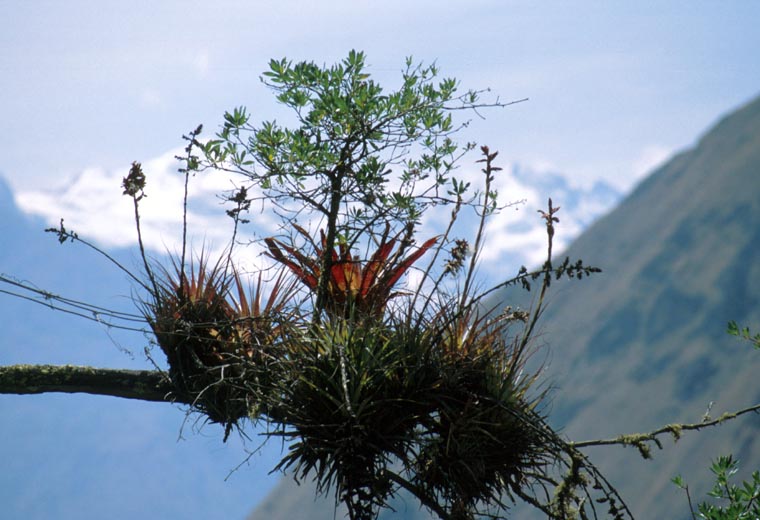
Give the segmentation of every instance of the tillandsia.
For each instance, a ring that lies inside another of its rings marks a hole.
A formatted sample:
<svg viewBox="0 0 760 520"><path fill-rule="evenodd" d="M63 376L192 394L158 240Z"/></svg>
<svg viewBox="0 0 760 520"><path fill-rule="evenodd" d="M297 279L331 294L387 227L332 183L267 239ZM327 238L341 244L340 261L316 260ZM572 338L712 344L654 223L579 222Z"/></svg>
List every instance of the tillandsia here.
<svg viewBox="0 0 760 520"><path fill-rule="evenodd" d="M155 335L157 343L166 356L169 367L169 376L179 392L191 397L196 408L206 414L211 421L226 424L228 429L243 418L250 416L250 408L261 400L256 396L266 387L260 381L271 376L270 364L281 355L275 351L281 346L286 327L290 325L287 306L295 291L295 285L279 275L263 301L265 289L260 275L257 284L249 289L235 269L230 273L224 256L212 265L202 253L197 260L190 262L188 273L175 258L172 270L160 269L153 274L157 282L158 292L142 304L143 312Z"/></svg>
<svg viewBox="0 0 760 520"><path fill-rule="evenodd" d="M388 239L388 226L375 250L364 263L358 256L352 254L349 245L342 241L338 245L338 249L331 252L326 251L326 239L324 231L320 229L321 247L311 242L314 256L308 256L297 249L272 238L265 239L271 257L287 267L312 291L317 290L321 276L322 260L326 255L330 255L330 268L327 277L327 306L331 313L338 314L353 312L377 317L383 313L389 300L399 294L393 292L394 286L409 268L436 243L438 237L430 238L407 256L403 256L407 247L397 237ZM295 229L311 243L310 236L308 232L298 225L294 225ZM284 255L283 250L290 256Z"/></svg>
<svg viewBox="0 0 760 520"><path fill-rule="evenodd" d="M452 136L469 122L455 122L454 114L508 104L479 102L482 91L459 92L455 79L438 79L438 67L406 64L399 90L387 93L370 78L363 53L354 52L333 67L273 60L263 78L282 104L294 112L297 127L287 129L272 121L253 126L244 108L229 112L216 138L200 142L201 127L190 133L181 171L185 179L181 254L168 268L149 262L143 246L139 206L146 193L146 174L136 162L123 184L124 193L132 198L146 281L134 277L148 294L142 301L143 312L167 361L172 392L211 421L224 424L226 436L246 419L267 422L266 435L285 438L286 452L277 467L314 480L321 492L331 490L346 507L351 520L373 520L402 489L412 494L428 509L442 519L470 520L494 507L502 515L518 497L554 519L565 519L570 508L596 516L594 496L631 516L616 492L590 462L546 423L544 413L545 388L528 362L533 351L532 334L552 277L576 277L596 271L579 263L551 266L556 208L550 202L544 217L548 236L547 261L535 272L522 268L517 276L483 292L475 289L477 262L485 243L485 221L500 211L495 186L497 153L481 146L482 189L455 175L459 159L476 145L458 145ZM214 264L206 254L187 254L188 183L192 175L209 170L237 173L249 182L224 199L235 205L225 213L235 222L228 249ZM265 253L281 271L273 278L264 270L253 273L258 282L250 292L234 264L232 251L254 200L271 209L294 234L263 239ZM533 309L500 315L483 302L498 287L538 280L542 287ZM453 208L444 233L416 242L423 218L438 207ZM455 225L466 209L479 221L472 236L453 236ZM306 213L320 236L315 240L296 218ZM418 283L402 288L402 277L415 270ZM59 241L79 238L60 224ZM275 280L265 289L261 279Z"/></svg>

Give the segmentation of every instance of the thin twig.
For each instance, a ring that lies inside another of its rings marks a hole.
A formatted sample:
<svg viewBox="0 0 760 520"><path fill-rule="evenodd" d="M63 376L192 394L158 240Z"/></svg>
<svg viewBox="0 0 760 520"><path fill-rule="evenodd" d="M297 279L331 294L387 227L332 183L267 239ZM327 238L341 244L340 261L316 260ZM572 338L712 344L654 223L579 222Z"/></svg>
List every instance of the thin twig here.
<svg viewBox="0 0 760 520"><path fill-rule="evenodd" d="M682 431L697 431L706 428L718 425L729 420L732 420L748 413L760 413L760 403L738 411L730 413L725 413L720 417L713 420L696 423L680 423L670 424L648 433L625 434L614 438L593 440L574 442L570 442L569 445L575 448L582 448L594 446L614 445L631 446L639 447L647 442L658 442L657 437L667 434L672 435L676 441L679 439Z"/></svg>

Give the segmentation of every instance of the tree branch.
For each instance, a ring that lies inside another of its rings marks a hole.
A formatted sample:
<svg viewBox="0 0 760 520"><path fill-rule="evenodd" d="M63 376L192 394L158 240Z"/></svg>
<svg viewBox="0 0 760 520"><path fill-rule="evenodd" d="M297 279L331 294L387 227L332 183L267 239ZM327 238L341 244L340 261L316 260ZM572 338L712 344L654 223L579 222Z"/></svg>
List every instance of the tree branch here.
<svg viewBox="0 0 760 520"><path fill-rule="evenodd" d="M429 494L422 489L411 482L405 479L398 474L392 471L385 471L384 475L397 484L402 488L406 490L416 497L422 504L438 515L440 519L447 520L453 517L447 513L444 507L439 504L435 499L430 497Z"/></svg>
<svg viewBox="0 0 760 520"><path fill-rule="evenodd" d="M667 434L671 434L676 442L680 438L682 431L700 430L706 428L718 425L729 420L731 420L748 413L760 413L760 403L747 408L731 413L725 413L718 418L714 419L707 417L701 422L689 424L684 423L670 424L648 433L625 434L614 438L575 442L570 442L569 445L575 448L584 448L592 446L617 445L637 447L647 459L648 450L645 443L652 442L661 447L658 437Z"/></svg>
<svg viewBox="0 0 760 520"><path fill-rule="evenodd" d="M0 394L37 394L51 392L76 393L84 393L158 402L186 402L174 393L174 387L164 373L158 371L114 369L67 365L60 366L52 365L13 365L0 367Z"/></svg>

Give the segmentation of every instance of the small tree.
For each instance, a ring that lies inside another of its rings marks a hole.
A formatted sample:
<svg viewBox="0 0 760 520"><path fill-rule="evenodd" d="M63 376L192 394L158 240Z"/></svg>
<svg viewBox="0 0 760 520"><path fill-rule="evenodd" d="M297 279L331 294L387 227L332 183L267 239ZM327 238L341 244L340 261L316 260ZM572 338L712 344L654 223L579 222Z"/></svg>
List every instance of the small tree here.
<svg viewBox="0 0 760 520"><path fill-rule="evenodd" d="M651 433L602 441L568 442L547 425L543 412L544 386L528 366L534 330L552 280L565 276L580 278L599 270L568 259L555 265L552 248L558 209L550 200L541 215L547 231L547 259L536 272L521 268L517 275L486 290L476 290L475 272L488 218L501 210L494 184L497 153L481 146L482 179L478 189L455 174L458 162L475 144L459 145L453 137L467 122L455 122L456 114L506 104L481 102L482 91L459 92L455 79L439 79L437 68L407 61L399 90L387 93L366 72L364 54L355 52L333 67L273 60L262 78L293 117L292 127L272 121L254 125L243 107L226 114L217 136L201 142L201 127L189 134L182 169L186 186L193 174L223 170L242 178L240 187L226 196L234 226L228 251L216 261L187 251L187 225L183 229L183 249L169 267L151 263L142 246L139 205L148 184L140 163L134 163L123 183L124 194L133 200L144 275L131 275L141 290L140 309L169 365L167 372L102 374L107 381L82 383L91 373L43 372L10 366L0 370L0 391L83 389L115 395L182 402L225 428L225 436L248 421L269 423L268 435L286 438L288 447L277 468L291 471L296 478L314 477L321 492L333 490L353 520L373 519L399 490L407 490L440 519L469 519L491 511L498 516L519 498L555 519L599 517L602 508L612 519L633 517L623 499L580 449L601 444L635 445L645 454L659 435L708 425L674 425ZM232 261L239 230L255 201L281 218L282 232L262 241L271 266L254 275L251 288ZM530 311L486 307L483 299L497 289L512 284L539 288ZM422 221L433 213L449 218L442 235L419 237ZM52 230L61 241L84 241L62 224ZM476 223L471 233L461 234L457 223L465 215ZM404 290L398 282L415 269L417 282Z"/></svg>
<svg viewBox="0 0 760 520"><path fill-rule="evenodd" d="M693 507L690 491L688 486L680 476L674 477L673 482L686 493L691 514L693 519L716 520L747 520L760 518L760 471L754 471L750 481L744 481L741 485L731 484L731 479L738 470L738 462L730 455L718 457L710 468L715 477L715 484L708 494L713 502L701 502L695 511Z"/></svg>

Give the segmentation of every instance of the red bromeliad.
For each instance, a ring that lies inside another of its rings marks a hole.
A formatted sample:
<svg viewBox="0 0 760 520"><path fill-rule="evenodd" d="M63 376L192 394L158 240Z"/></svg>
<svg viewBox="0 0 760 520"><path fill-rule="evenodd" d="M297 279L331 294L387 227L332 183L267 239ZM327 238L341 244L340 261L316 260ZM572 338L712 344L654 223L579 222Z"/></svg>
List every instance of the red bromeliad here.
<svg viewBox="0 0 760 520"><path fill-rule="evenodd" d="M332 251L327 289L328 299L327 307L331 312L344 312L349 304L353 304L354 310L363 314L377 315L382 314L388 301L399 294L391 292L393 287L400 278L439 238L434 237L426 241L415 251L406 257L402 257L406 247L400 247L394 252L398 239L394 238L388 239L386 230L377 249L363 266L358 256L352 255L349 246L344 242L339 243L337 250ZM316 291L319 284L321 269L326 243L325 232L321 231L321 248L314 243L315 257L306 256L296 249L273 238L265 239L271 257L286 266L312 291ZM308 232L299 226L294 227L311 242Z"/></svg>

